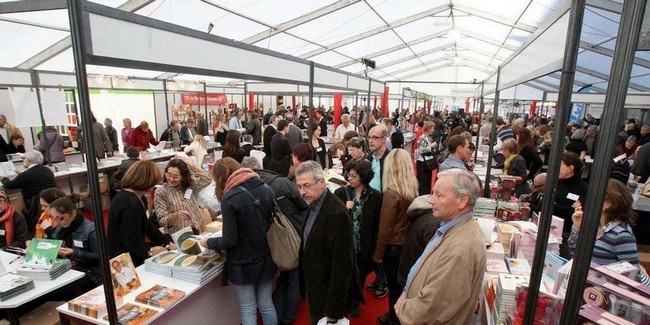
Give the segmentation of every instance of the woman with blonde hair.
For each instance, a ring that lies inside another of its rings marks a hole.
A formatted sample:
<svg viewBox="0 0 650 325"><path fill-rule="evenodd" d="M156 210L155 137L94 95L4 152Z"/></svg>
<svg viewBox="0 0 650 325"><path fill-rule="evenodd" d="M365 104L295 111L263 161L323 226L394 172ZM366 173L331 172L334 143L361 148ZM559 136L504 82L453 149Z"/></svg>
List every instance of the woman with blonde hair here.
<svg viewBox="0 0 650 325"><path fill-rule="evenodd" d="M191 153L195 164L199 167L202 167L202 162L204 157L207 153L207 143L201 134L196 134L193 139L191 144L184 148L184 152L187 154Z"/></svg>
<svg viewBox="0 0 650 325"><path fill-rule="evenodd" d="M200 245L218 251L227 250L226 270L230 281L233 285L239 301L240 315L243 325L257 325L257 314L258 308L264 324L276 325L278 320L272 299L273 283L273 278L276 272L276 267L271 257L270 249L266 240L266 233L269 228L269 217L273 211L271 198L265 184L252 169L244 168L231 157L221 158L215 165L212 176L216 184L215 196L221 201L223 224L223 236L200 240Z"/></svg>
<svg viewBox="0 0 650 325"><path fill-rule="evenodd" d="M409 206L418 195L418 185L410 155L403 149L393 149L384 160L384 170L382 182L383 186L383 196L381 209L377 242L373 256L373 260L384 267L389 293L389 311L386 315L378 317L378 324L384 324L399 323L394 307L403 289L396 278L403 244L408 223L406 213Z"/></svg>

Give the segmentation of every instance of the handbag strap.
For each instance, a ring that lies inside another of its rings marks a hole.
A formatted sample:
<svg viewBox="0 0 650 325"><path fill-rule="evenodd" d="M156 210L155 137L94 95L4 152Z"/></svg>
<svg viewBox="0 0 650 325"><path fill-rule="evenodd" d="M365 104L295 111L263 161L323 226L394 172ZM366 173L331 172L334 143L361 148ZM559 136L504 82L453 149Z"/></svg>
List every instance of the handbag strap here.
<svg viewBox="0 0 650 325"><path fill-rule="evenodd" d="M253 195L248 189L241 185L237 187L240 188L253 202L258 209L263 213L263 211L260 204L261 202L258 198ZM270 197L272 201L273 206L273 210L269 218L269 222L275 219L275 212L279 211L279 208L276 201L275 200L274 194L271 188L265 183L264 182L265 187L272 192L270 192Z"/></svg>

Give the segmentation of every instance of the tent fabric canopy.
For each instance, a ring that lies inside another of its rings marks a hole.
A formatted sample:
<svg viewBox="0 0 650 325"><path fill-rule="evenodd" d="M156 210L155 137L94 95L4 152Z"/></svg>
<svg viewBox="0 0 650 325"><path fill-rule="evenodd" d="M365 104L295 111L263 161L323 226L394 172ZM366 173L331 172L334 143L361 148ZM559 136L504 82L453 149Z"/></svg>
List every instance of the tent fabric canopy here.
<svg viewBox="0 0 650 325"><path fill-rule="evenodd" d="M98 0L93 2L207 33L333 67L351 73L363 75L367 71L360 59L365 58L376 61L376 68L367 70L368 77L385 81L410 80L481 81L492 75L498 66L510 60L531 37L569 4L570 0L430 0L321 0L301 1L279 0L267 1L245 0ZM74 73L67 10L58 10L0 14L0 67ZM585 14L574 90L598 93L605 93L623 1L605 0L589 0ZM247 81L206 76L88 65L87 72L96 75L113 75L183 81L202 81L212 84L242 84ZM650 87L650 52L638 50L629 89L629 93L647 93ZM542 91L555 92L559 89L559 72L525 81L526 86ZM434 90L418 85L415 89L430 92Z"/></svg>

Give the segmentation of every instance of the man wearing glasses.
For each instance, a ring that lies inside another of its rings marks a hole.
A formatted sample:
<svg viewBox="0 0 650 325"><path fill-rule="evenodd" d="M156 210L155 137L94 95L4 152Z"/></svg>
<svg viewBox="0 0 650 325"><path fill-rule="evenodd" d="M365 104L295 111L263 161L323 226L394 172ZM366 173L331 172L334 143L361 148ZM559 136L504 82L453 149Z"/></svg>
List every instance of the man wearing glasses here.
<svg viewBox="0 0 650 325"><path fill-rule="evenodd" d="M374 174L374 176L369 185L380 192L383 192L382 180L383 174L383 166L385 157L388 155L389 151L386 145L386 140L389 131L383 124L379 124L370 129L368 136L369 146L371 153L369 157Z"/></svg>
<svg viewBox="0 0 650 325"><path fill-rule="evenodd" d="M309 204L310 208L303 230L302 243L303 247L302 262L304 273L306 291L310 312L310 323L316 325L322 317L327 317L327 323L335 323L349 313L353 308L354 302L362 298L360 290L356 284L356 268L354 268L354 253L352 225L345 206L342 201L327 189L320 164L313 161L305 161L295 169L296 181L301 197Z"/></svg>

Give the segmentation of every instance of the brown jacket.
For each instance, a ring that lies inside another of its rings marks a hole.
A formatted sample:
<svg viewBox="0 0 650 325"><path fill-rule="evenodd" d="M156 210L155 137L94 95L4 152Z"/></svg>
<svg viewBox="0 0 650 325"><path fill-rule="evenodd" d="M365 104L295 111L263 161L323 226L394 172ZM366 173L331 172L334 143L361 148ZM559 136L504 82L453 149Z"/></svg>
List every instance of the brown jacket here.
<svg viewBox="0 0 650 325"><path fill-rule="evenodd" d="M374 260L381 260L388 245L402 245L403 243L408 224L406 213L408 208L413 200L401 196L394 189L388 189L383 194L382 202L379 225L379 230L377 238L377 244L373 256Z"/></svg>
<svg viewBox="0 0 650 325"><path fill-rule="evenodd" d="M486 262L485 245L479 225L472 217L462 221L447 231L432 252L427 256L418 270L407 293L404 304L396 311L401 323L405 325L426 324L469 324L473 315L482 285Z"/></svg>

